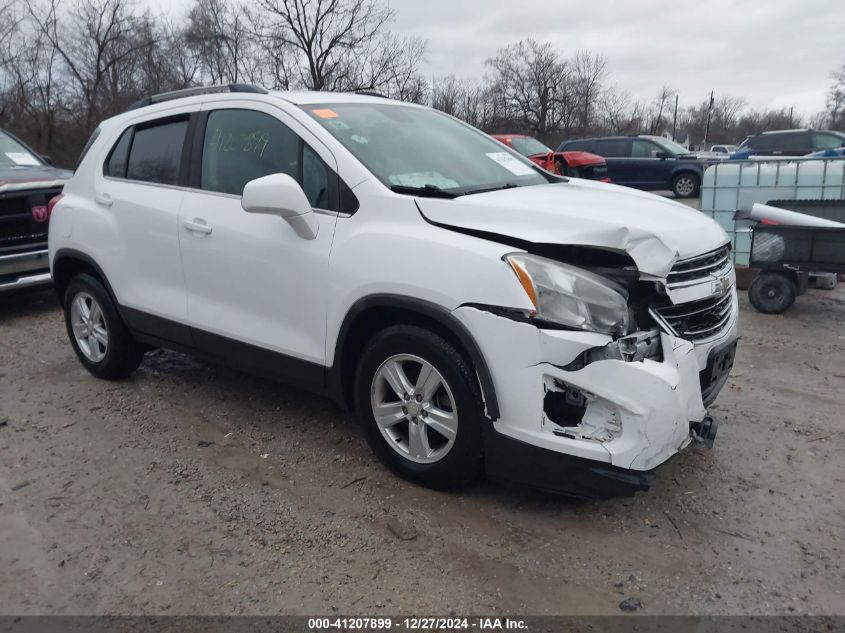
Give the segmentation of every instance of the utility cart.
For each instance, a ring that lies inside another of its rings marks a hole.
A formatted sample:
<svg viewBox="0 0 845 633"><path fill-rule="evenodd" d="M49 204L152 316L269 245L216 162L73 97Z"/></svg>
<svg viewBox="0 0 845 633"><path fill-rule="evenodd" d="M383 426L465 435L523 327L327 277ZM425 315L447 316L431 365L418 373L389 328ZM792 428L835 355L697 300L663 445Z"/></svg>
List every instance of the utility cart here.
<svg viewBox="0 0 845 633"><path fill-rule="evenodd" d="M776 314L782 313L792 305L797 297L807 290L809 273L845 273L845 227L832 227L773 225L761 223L753 228L750 266L762 270L749 287L749 300L756 309L763 313Z"/></svg>

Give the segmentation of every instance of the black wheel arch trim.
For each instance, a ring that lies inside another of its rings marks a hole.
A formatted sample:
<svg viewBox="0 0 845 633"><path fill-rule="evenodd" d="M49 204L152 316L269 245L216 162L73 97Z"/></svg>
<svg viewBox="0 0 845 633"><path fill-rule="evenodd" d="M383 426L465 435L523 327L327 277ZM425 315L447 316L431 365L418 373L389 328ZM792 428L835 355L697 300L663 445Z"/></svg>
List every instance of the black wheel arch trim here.
<svg viewBox="0 0 845 633"><path fill-rule="evenodd" d="M491 374L483 354L469 330L448 310L429 301L400 295L386 294L375 294L360 298L349 308L338 331L332 367L328 371L328 386L337 401L343 401L342 374L343 356L351 326L357 317L366 310L374 308L395 308L418 313L422 316L429 318L446 328L456 337L469 355L477 375L486 411L485 416L495 422L500 416L497 397Z"/></svg>
<svg viewBox="0 0 845 633"><path fill-rule="evenodd" d="M111 286L109 281L102 268L91 256L79 250L68 248L60 248L56 253L52 260L51 271L54 281L54 286L59 300L63 305L63 297L59 295L58 288L55 279L55 271L60 261L70 259L78 260L83 262L95 270L100 279L121 316L123 318L121 307Z"/></svg>

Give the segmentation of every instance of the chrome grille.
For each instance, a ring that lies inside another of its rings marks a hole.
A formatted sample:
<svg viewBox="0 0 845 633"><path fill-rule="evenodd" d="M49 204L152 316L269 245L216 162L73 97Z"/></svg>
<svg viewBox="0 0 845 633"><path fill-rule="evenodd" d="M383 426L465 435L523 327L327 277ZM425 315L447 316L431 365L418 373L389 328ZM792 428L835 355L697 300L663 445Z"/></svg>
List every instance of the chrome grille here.
<svg viewBox="0 0 845 633"><path fill-rule="evenodd" d="M667 277L667 285L672 286L702 281L712 275L718 275L730 265L730 246L726 245L716 250L677 262L670 272Z"/></svg>
<svg viewBox="0 0 845 633"><path fill-rule="evenodd" d="M723 295L677 305L651 308L651 313L657 322L672 334L688 341L699 342L716 336L725 328L731 317L734 301L734 293L730 290Z"/></svg>

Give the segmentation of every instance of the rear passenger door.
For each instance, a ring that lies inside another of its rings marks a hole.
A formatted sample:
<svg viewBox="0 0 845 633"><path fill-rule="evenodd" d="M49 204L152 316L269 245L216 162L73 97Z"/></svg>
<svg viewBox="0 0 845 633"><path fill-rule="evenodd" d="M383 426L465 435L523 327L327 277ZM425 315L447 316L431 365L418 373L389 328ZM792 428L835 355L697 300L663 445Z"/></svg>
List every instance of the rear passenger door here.
<svg viewBox="0 0 845 633"><path fill-rule="evenodd" d="M595 141L592 152L605 158L607 163L609 177L614 184L630 186L635 186L638 177L635 169L633 169L630 160L630 139L600 139Z"/></svg>
<svg viewBox="0 0 845 633"><path fill-rule="evenodd" d="M179 250L177 225L179 209L184 195L185 162L190 113L185 112L168 116L142 119L124 130L116 139L102 167L102 176L97 178L94 203L106 221L116 224L115 239L98 244L98 258L131 325L143 332L152 332L155 325L151 320L163 319L184 323L187 317L186 295ZM186 342L185 336L173 336L178 342Z"/></svg>
<svg viewBox="0 0 845 633"><path fill-rule="evenodd" d="M206 105L199 121L193 150L190 188L182 203L178 228L188 299L188 313L196 345L206 352L224 358L227 363L308 385L322 381L325 361L326 298L328 262L336 219L338 181L334 156L297 121L272 104L236 100ZM277 216L246 213L240 205L244 185L251 180L274 173L287 173L301 184L312 205L319 226L315 240L308 240L297 234L289 222Z"/></svg>

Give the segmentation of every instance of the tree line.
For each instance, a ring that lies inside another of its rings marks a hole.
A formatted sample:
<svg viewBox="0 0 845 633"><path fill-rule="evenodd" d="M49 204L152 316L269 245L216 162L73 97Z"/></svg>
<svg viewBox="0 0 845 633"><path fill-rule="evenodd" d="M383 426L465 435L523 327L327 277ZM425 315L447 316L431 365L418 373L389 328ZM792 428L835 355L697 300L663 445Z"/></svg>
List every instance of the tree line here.
<svg viewBox="0 0 845 633"><path fill-rule="evenodd" d="M684 130L692 143L700 143L709 124L709 142L735 142L760 131L806 125L822 128L845 129L845 65L833 75L826 110L806 121L787 108L766 111L750 109L742 98L721 95L680 109L675 120L675 91L669 84L658 88L653 99L636 99L613 82L605 56L582 50L566 56L554 44L529 38L498 49L488 59L483 77L469 79L450 74L427 76L424 71L428 43L421 38L404 36L393 31L395 13L384 0L257 0L241 4L236 0L196 0L179 20L156 15L133 0L0 0L0 124L61 165L72 166L84 142L100 120L123 111L134 101L152 94L194 86L227 83L252 83L272 89L304 89L343 91L375 91L395 99L430 105L489 132L526 132L553 146L561 139L587 135L659 133Z"/></svg>

